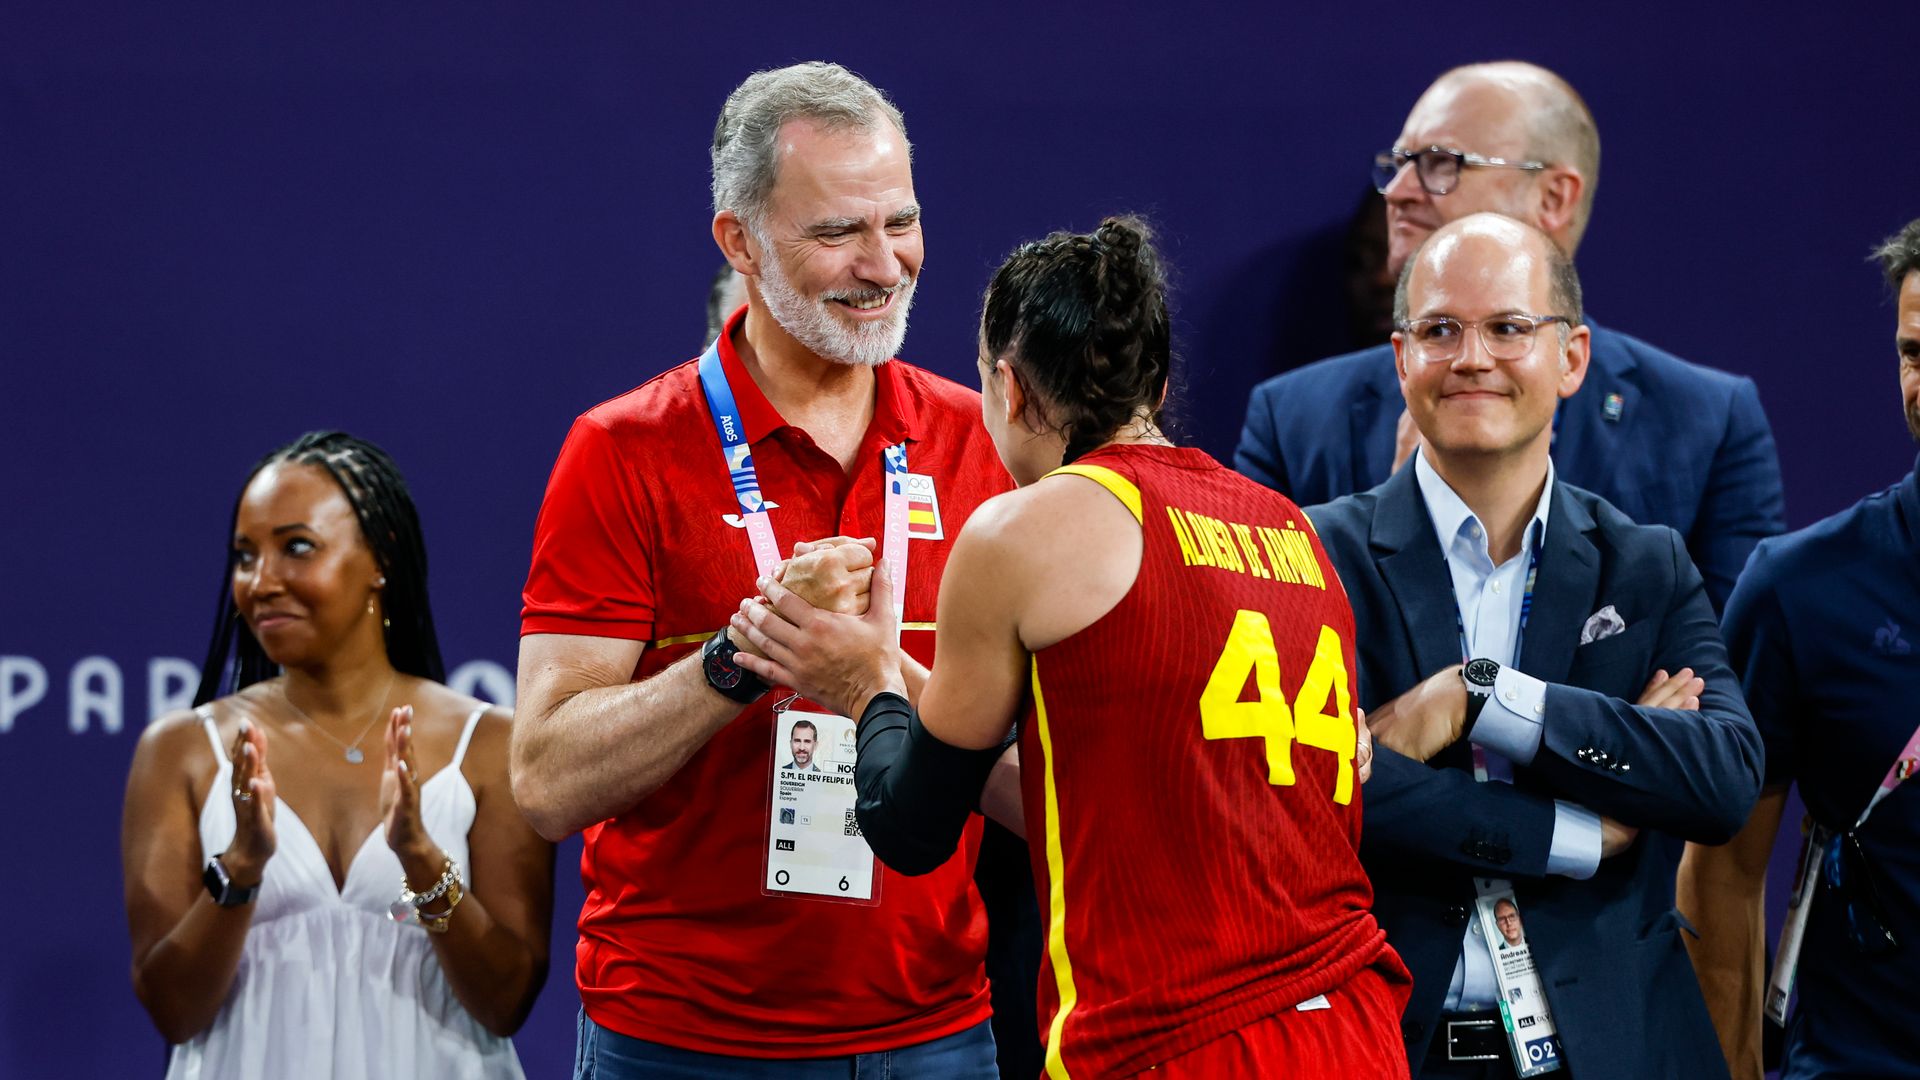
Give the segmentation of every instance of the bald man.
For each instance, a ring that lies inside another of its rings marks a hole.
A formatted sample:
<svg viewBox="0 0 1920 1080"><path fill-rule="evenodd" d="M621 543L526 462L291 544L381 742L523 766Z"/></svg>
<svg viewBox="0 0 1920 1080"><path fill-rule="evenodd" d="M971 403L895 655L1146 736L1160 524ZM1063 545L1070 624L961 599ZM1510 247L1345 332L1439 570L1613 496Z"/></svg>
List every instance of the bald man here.
<svg viewBox="0 0 1920 1080"><path fill-rule="evenodd" d="M1701 577L1673 529L1634 524L1603 500L1564 481L1550 455L1555 410L1593 377L1593 339L1573 265L1547 233L1486 212L1438 228L1399 279L1389 369L1422 441L1410 465L1373 490L1307 509L1353 605L1359 678L1353 692L1376 740L1375 773L1365 787L1362 858L1375 887L1375 915L1415 977L1401 1031L1415 1078L1515 1077L1514 1061L1561 1061L1578 1080L1727 1076L1674 909L1675 872L1684 841L1720 842L1740 827L1760 790L1762 747L1733 675ZM1524 919L1526 956L1499 949L1505 921L1516 938ZM1554 1033L1530 1009L1545 999Z"/></svg>
<svg viewBox="0 0 1920 1080"><path fill-rule="evenodd" d="M1552 454L1563 479L1599 494L1638 523L1670 525L1684 537L1717 612L1758 540L1785 531L1784 510L1775 444L1752 381L1688 363L1635 338L1590 323L1592 362L1584 386L1558 410ZM1397 276L1411 254L1440 226L1473 213L1493 210L1543 231L1569 258L1574 255L1590 220L1599 171L1599 138L1591 113L1576 91L1556 74L1531 64L1505 62L1457 68L1442 75L1417 101L1392 149L1377 156L1375 175L1387 203L1390 270ZM1308 505L1373 487L1405 464L1416 434L1399 395L1388 345L1314 363L1264 382L1253 391L1235 461L1237 470Z"/></svg>

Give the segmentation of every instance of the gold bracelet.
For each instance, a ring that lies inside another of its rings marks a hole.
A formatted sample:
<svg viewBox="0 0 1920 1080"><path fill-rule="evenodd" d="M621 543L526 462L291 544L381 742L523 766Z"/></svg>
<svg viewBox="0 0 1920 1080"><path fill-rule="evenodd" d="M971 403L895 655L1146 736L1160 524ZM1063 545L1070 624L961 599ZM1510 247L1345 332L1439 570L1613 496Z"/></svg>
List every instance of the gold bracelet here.
<svg viewBox="0 0 1920 1080"><path fill-rule="evenodd" d="M416 918L420 925L430 933L443 934L447 931L452 913L464 898L464 887L456 876L450 883L444 895L447 902L446 910L436 913L430 913L423 910L417 911Z"/></svg>

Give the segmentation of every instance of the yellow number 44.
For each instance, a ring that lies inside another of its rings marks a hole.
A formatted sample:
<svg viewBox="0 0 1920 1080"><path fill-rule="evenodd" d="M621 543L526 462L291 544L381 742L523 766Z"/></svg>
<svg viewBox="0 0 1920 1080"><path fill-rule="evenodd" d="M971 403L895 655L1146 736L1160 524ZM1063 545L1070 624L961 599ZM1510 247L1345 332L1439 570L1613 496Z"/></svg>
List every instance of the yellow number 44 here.
<svg viewBox="0 0 1920 1080"><path fill-rule="evenodd" d="M1357 734L1351 712L1351 693L1340 636L1331 626L1321 626L1314 656L1295 700L1301 706L1316 702L1312 712L1294 713L1282 692L1280 667L1270 622L1263 612L1240 609L1199 701L1204 737L1208 740L1263 737L1270 784L1288 786L1295 784L1292 750L1293 743L1334 752L1340 761L1333 799L1343 805L1351 802ZM1240 700L1251 673L1257 698L1250 701Z"/></svg>

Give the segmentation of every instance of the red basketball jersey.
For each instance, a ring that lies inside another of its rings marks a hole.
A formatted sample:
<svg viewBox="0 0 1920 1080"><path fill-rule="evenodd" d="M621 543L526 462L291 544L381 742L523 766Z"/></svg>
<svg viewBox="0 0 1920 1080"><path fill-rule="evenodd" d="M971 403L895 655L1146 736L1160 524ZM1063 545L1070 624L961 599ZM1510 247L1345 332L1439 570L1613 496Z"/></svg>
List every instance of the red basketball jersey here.
<svg viewBox="0 0 1920 1080"><path fill-rule="evenodd" d="M1369 964L1404 972L1371 914L1371 887L1358 858L1361 812L1351 701L1354 620L1344 592L1305 515L1292 502L1221 467L1197 449L1134 445L1095 450L1067 469L1105 484L1141 520L1144 548L1137 580L1118 606L1086 629L1036 654L1021 740L1024 803L1047 942L1039 988L1048 1077L1100 1077L1132 1074L1340 986ZM1397 1043L1397 1014L1377 1018Z"/></svg>

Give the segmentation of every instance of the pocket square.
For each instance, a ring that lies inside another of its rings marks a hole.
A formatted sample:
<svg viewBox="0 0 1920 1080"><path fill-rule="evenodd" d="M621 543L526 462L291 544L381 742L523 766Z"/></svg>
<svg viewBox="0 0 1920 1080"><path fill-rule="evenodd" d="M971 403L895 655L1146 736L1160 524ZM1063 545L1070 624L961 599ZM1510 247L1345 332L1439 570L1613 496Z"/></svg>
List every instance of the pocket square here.
<svg viewBox="0 0 1920 1080"><path fill-rule="evenodd" d="M1615 635L1623 631L1627 626L1613 605L1607 605L1589 617L1584 624L1578 644L1583 645Z"/></svg>

